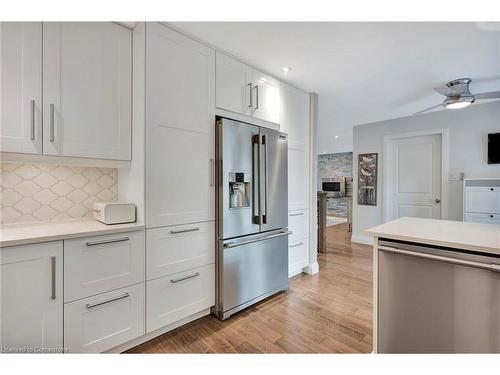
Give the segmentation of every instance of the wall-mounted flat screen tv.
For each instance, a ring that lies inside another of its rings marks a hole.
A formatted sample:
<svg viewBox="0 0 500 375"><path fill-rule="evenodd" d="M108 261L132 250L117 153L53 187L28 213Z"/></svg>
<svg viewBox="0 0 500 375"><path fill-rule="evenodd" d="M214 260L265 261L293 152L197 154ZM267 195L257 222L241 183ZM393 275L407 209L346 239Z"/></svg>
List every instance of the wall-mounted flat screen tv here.
<svg viewBox="0 0 500 375"><path fill-rule="evenodd" d="M488 135L488 164L500 164L500 133L491 133L489 134Z"/></svg>

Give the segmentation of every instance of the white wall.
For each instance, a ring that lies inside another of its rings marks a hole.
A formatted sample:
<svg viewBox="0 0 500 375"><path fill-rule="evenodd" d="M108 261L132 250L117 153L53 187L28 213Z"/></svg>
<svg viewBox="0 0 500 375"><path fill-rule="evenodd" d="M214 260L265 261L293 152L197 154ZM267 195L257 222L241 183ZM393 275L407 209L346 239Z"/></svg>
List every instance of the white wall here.
<svg viewBox="0 0 500 375"><path fill-rule="evenodd" d="M353 241L362 242L368 242L372 239L363 231L383 222L383 165L384 161L383 148L383 136L392 134L416 132L431 129L449 129L449 186L448 190L449 208L447 218L451 220L462 220L462 182L460 178L460 173L465 173L465 177L500 177L500 165L487 165L487 134L491 132L500 132L500 100L491 103L475 104L462 110L445 110L422 115L402 118L358 126L354 127L353 138L354 159L353 168ZM357 167L358 154L374 152L379 153L377 206L358 206L356 197L358 172Z"/></svg>

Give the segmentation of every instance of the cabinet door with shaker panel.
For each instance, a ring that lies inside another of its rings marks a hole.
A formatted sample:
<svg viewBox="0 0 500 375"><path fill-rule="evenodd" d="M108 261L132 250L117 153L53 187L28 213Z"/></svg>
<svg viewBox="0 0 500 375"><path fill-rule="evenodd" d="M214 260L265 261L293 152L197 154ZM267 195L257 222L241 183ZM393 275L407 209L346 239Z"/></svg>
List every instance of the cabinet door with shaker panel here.
<svg viewBox="0 0 500 375"><path fill-rule="evenodd" d="M43 124L44 154L53 155L123 160L131 160L131 154L132 31L115 23L109 22L51 22L43 24L43 95L44 99Z"/></svg>
<svg viewBox="0 0 500 375"><path fill-rule="evenodd" d="M3 348L29 348L42 351L62 349L63 345L63 261L63 241L55 241L45 243L7 247L0 249L0 276L1 318L0 341Z"/></svg>
<svg viewBox="0 0 500 375"><path fill-rule="evenodd" d="M278 123L279 119L279 100L280 82L276 79L253 68L231 57L217 51L216 58L216 105L218 108L271 122Z"/></svg>
<svg viewBox="0 0 500 375"><path fill-rule="evenodd" d="M42 22L37 22L0 22L1 69L0 76L1 97L0 109L0 150L6 152L31 153L38 154L42 153L42 60Z"/></svg>
<svg viewBox="0 0 500 375"><path fill-rule="evenodd" d="M214 153L215 113L215 51L158 23L148 23L146 28L146 225L150 228L215 220L215 176Z"/></svg>

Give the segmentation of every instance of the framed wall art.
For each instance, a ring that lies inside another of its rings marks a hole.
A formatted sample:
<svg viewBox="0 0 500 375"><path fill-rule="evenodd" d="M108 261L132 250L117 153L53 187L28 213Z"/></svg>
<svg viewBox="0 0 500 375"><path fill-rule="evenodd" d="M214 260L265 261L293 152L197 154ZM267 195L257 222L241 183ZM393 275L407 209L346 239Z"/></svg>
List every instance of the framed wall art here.
<svg viewBox="0 0 500 375"><path fill-rule="evenodd" d="M378 160L378 154L376 153L358 154L358 205L366 205L377 206L377 182Z"/></svg>

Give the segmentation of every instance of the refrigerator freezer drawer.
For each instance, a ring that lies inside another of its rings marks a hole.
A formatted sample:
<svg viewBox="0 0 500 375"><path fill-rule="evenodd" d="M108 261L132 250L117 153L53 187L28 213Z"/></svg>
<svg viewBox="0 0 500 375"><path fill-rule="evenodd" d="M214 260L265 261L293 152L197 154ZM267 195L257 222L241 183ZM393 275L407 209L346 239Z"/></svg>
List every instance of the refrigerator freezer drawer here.
<svg viewBox="0 0 500 375"><path fill-rule="evenodd" d="M288 290L288 233L284 232L275 236L271 235L270 238L257 241L247 241L241 240L241 245L232 242L230 247L224 247L223 241L219 242L219 272L218 309L217 314L221 319L225 319L236 312L241 310L254 303L280 291Z"/></svg>

